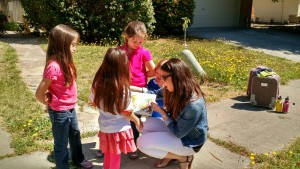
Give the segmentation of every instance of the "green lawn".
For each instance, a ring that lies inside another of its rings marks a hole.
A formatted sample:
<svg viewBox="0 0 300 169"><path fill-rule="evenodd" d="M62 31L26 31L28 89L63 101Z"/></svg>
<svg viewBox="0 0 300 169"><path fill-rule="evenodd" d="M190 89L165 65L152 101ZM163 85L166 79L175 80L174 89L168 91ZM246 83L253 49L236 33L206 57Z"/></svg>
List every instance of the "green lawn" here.
<svg viewBox="0 0 300 169"><path fill-rule="evenodd" d="M300 64L283 59L271 56L258 52L246 50L238 47L234 47L220 42L215 41L201 40L193 38L188 38L188 46L204 69L208 75L202 85L208 104L223 99L236 96L245 95L248 78L250 69L258 65L264 65L270 67L280 75L282 79L282 84L286 84L289 80L299 78L300 76ZM2 118L3 124L12 135L12 147L15 148L16 153L5 156L0 156L0 159L37 150L52 150L52 136L50 128L50 123L46 115L37 103L32 93L26 87L20 76L20 71L16 68L17 58L16 52L9 45L0 42L0 92L0 115ZM98 46L94 44L79 44L76 52L74 58L78 73L78 81L79 105L87 104L92 80L96 71L100 65L108 46ZM228 149L236 153L248 156L255 165L252 165L253 168L285 168L283 169L298 168L297 164L300 160L299 138L288 147L275 155L271 153L267 155L261 154L252 154L244 148L218 139L210 138L211 140ZM180 53L183 49L182 40L175 38L160 39L148 40L144 47L150 50L153 56L155 62L163 58L180 57ZM41 47L46 50L47 45L45 40L41 40ZM282 165L285 167L277 167Z"/></svg>
<svg viewBox="0 0 300 169"><path fill-rule="evenodd" d="M218 101L225 98L243 95L245 95L250 69L259 65L264 65L271 68L281 76L281 84L286 84L288 80L295 79L300 77L300 63L295 63L291 61L284 59L267 55L261 52L247 50L240 47L236 47L216 41L201 40L194 38L190 38L188 41L188 49L192 51L196 58L208 75L202 87L207 96L206 99L208 103ZM77 48L74 58L79 77L78 80L79 100L83 102L87 102L91 84L93 77L100 65L104 55L108 47L98 46L94 44L90 45L81 44ZM148 40L143 46L151 51L155 62L163 58L180 57L180 53L183 49L183 43L181 39L175 38L160 39ZM46 50L46 44L43 40L42 48Z"/></svg>
<svg viewBox="0 0 300 169"><path fill-rule="evenodd" d="M32 92L30 91L22 80L20 72L17 68L16 64L18 60L15 50L7 44L0 42L0 88L0 114L2 121L2 126L5 127L12 136L11 145L15 150L15 154L8 155L8 156L22 154L27 153L38 150L50 150L53 146L44 142L52 139L51 126L49 118L47 114L43 112L40 105L37 102ZM0 159L5 157L0 157Z"/></svg>

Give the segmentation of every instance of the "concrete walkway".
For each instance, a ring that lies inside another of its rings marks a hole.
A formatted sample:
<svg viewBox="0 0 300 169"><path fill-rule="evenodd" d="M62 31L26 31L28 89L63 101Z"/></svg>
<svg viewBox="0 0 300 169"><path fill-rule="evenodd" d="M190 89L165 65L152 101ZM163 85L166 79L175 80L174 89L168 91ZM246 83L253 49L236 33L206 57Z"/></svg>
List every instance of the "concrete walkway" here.
<svg viewBox="0 0 300 169"><path fill-rule="evenodd" d="M290 112L287 114L275 113L272 111L258 107L254 107L249 104L248 98L242 96L235 98L230 98L217 103L208 105L209 132L212 137L231 142L244 147L255 153L277 151L281 149L291 141L295 137L299 137L300 131L300 96L295 94L300 93L300 80L294 80L286 86L281 86L280 91L280 95L284 96L290 96L290 102L297 104L290 106ZM25 82L34 93L41 78L42 72L44 65L45 54L37 44L37 39L33 37L9 35L0 38L0 41L6 42L16 49L19 56L20 68ZM215 144L208 140L199 153L195 154L195 158L192 169L239 169L248 167L250 162L248 158L235 154ZM1 169L21 168L24 169L44 169L56 166L47 160L49 152L33 152L35 153L0 160ZM84 108L82 112L78 110L78 120L82 132L97 130L97 123L98 113L89 108ZM121 169L147 169L154 168L155 159L141 154L140 158L136 160L131 160L123 155ZM98 140L97 136L83 139L83 149L86 157L94 162L95 168L101 168L103 159L96 159L94 156L98 147ZM1 150L7 154L11 151L8 144L1 145ZM9 137L0 137L0 143L9 142ZM178 164L174 163L169 166L166 169L176 168ZM0 129L1 136L10 134Z"/></svg>

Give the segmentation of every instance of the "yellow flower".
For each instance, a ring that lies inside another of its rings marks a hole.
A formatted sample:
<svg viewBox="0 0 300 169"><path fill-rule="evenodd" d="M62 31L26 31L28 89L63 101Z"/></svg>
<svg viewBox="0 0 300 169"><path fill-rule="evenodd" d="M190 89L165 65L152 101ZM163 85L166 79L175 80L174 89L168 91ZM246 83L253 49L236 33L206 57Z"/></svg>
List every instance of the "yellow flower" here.
<svg viewBox="0 0 300 169"><path fill-rule="evenodd" d="M254 160L255 159L254 156L250 156L250 160Z"/></svg>
<svg viewBox="0 0 300 169"><path fill-rule="evenodd" d="M255 156L256 154L255 153L251 153L250 156Z"/></svg>
<svg viewBox="0 0 300 169"><path fill-rule="evenodd" d="M274 155L278 154L276 152L272 152L273 156Z"/></svg>
<svg viewBox="0 0 300 169"><path fill-rule="evenodd" d="M268 153L264 153L265 156L268 156Z"/></svg>
<svg viewBox="0 0 300 169"><path fill-rule="evenodd" d="M254 165L255 165L255 161L251 161L251 164Z"/></svg>
<svg viewBox="0 0 300 169"><path fill-rule="evenodd" d="M31 136L36 137L38 136L38 133L35 133Z"/></svg>
<svg viewBox="0 0 300 169"><path fill-rule="evenodd" d="M293 151L289 151L289 154L293 154Z"/></svg>

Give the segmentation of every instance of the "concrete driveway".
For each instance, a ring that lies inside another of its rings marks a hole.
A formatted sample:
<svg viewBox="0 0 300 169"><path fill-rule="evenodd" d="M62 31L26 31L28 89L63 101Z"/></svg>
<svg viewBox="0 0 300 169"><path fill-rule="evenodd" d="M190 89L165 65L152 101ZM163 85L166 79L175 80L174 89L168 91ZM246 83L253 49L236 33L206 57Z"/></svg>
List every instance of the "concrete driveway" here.
<svg viewBox="0 0 300 169"><path fill-rule="evenodd" d="M274 31L266 29L253 29L255 28L247 29L220 28L199 28L195 29L189 28L186 34L195 36L206 39L215 39L224 41L224 42L236 45L241 46L247 49L261 51L267 54L284 58L295 61L296 62L300 62L300 34Z"/></svg>

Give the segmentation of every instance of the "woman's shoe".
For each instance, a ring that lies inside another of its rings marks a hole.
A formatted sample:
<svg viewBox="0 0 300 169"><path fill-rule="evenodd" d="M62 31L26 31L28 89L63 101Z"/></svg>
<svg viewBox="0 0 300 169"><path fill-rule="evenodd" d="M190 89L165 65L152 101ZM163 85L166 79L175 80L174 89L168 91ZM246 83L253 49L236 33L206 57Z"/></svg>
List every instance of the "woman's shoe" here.
<svg viewBox="0 0 300 169"><path fill-rule="evenodd" d="M180 169L191 169L192 164L194 157L193 155L189 156L186 156L186 161L182 162L179 161Z"/></svg>
<svg viewBox="0 0 300 169"><path fill-rule="evenodd" d="M157 168L163 168L168 166L171 162L176 161L175 159L168 159L169 160L166 164L163 164L164 160L165 160L168 158L164 158L156 162L154 166Z"/></svg>

